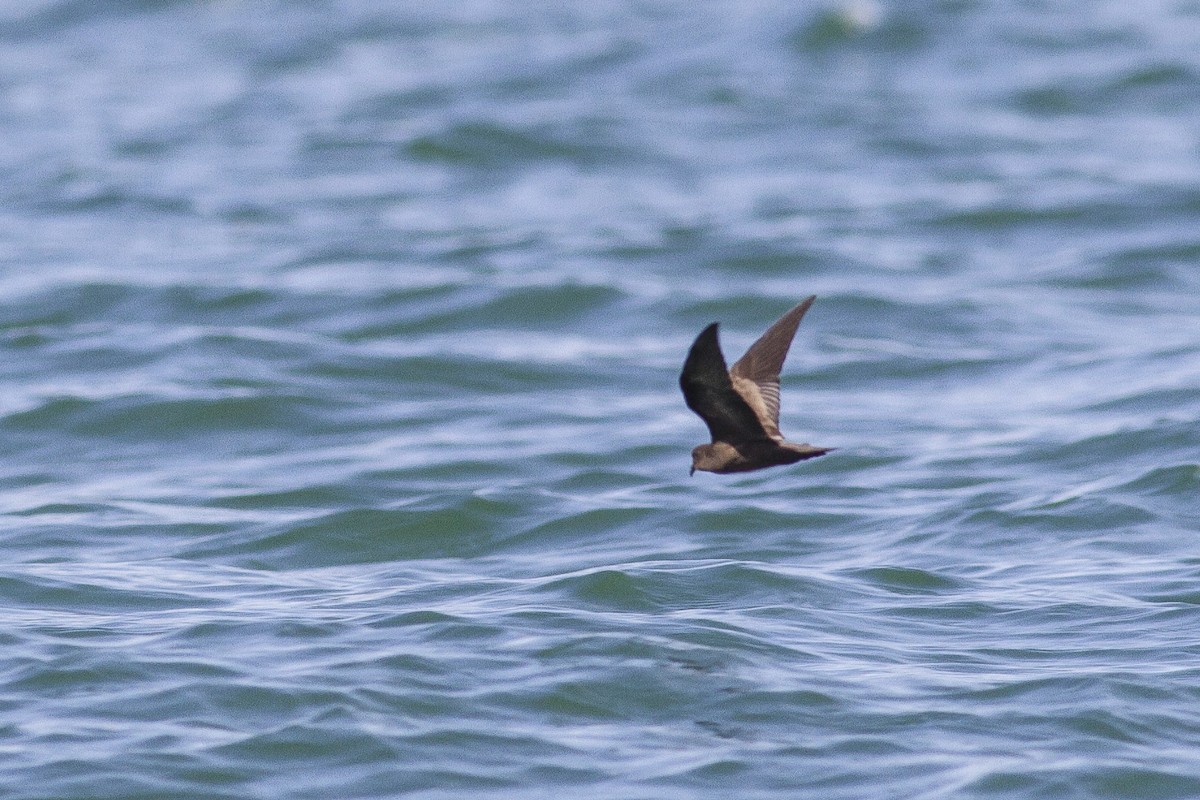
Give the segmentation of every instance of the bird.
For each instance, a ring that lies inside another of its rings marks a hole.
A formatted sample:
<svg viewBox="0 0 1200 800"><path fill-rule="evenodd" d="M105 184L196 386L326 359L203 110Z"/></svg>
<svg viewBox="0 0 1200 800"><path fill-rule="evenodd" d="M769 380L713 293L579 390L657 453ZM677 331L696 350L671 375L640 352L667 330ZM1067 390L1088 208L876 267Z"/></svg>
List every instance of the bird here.
<svg viewBox="0 0 1200 800"><path fill-rule="evenodd" d="M695 447L692 451L691 476L698 470L724 474L749 471L789 464L823 455L834 449L787 441L779 431L780 387L779 374L800 321L816 298L811 296L783 314L728 371L718 338L719 323L711 323L697 336L688 353L680 377L680 384L687 406L706 423L713 442Z"/></svg>

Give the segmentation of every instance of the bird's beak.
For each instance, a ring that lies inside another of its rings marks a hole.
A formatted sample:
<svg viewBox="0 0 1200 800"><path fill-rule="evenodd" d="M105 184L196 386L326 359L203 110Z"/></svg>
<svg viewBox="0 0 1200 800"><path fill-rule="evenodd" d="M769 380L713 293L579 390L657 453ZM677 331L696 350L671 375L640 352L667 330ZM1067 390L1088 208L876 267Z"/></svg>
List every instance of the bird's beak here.
<svg viewBox="0 0 1200 800"><path fill-rule="evenodd" d="M689 477L694 476L696 469L694 465L690 468L689 473Z"/></svg>

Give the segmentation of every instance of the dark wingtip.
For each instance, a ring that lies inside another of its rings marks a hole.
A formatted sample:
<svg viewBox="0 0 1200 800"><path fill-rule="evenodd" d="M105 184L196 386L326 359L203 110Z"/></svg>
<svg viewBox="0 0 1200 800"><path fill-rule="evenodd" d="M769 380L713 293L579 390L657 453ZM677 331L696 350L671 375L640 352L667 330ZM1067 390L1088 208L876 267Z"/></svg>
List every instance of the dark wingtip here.
<svg viewBox="0 0 1200 800"><path fill-rule="evenodd" d="M689 349L689 354L696 350L697 346L706 341L711 339L715 342L719 342L717 335L719 323L714 321L702 329L695 337Z"/></svg>
<svg viewBox="0 0 1200 800"><path fill-rule="evenodd" d="M718 335L719 322L713 322L707 326L697 335L689 349L688 355L684 367L684 372L681 379L687 374L688 366L698 354L711 348L720 354L720 347ZM723 356L720 357L723 364Z"/></svg>

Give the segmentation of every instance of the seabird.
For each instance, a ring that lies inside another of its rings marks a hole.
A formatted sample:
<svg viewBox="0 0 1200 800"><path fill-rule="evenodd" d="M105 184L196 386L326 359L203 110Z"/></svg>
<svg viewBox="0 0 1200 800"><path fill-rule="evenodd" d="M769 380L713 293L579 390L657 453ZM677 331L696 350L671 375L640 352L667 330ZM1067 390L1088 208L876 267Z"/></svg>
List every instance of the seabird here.
<svg viewBox="0 0 1200 800"><path fill-rule="evenodd" d="M815 299L812 295L786 313L767 330L728 371L718 340L718 323L711 324L702 331L691 346L680 376L680 384L687 406L702 418L711 433L712 443L693 448L691 474L698 470L719 473L741 472L788 464L822 455L834 449L787 442L779 430L780 387L779 374L800 321Z"/></svg>

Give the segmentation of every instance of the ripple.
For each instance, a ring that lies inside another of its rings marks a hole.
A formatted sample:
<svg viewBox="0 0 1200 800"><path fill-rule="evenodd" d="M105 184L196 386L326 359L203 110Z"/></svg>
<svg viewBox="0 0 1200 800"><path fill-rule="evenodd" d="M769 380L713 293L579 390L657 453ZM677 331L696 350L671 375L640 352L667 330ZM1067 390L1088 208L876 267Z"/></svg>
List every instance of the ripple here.
<svg viewBox="0 0 1200 800"><path fill-rule="evenodd" d="M961 582L941 575L917 569L894 567L879 567L860 571L852 574L867 580L873 584L897 594L938 594L959 589L963 586Z"/></svg>
<svg viewBox="0 0 1200 800"><path fill-rule="evenodd" d="M464 167L512 169L532 162L539 163L563 161L581 166L629 158L631 154L618 147L601 147L590 137L574 141L567 135L569 131L549 129L518 129L484 122L458 124L437 134L418 137L405 146L406 156L421 161L436 161Z"/></svg>

